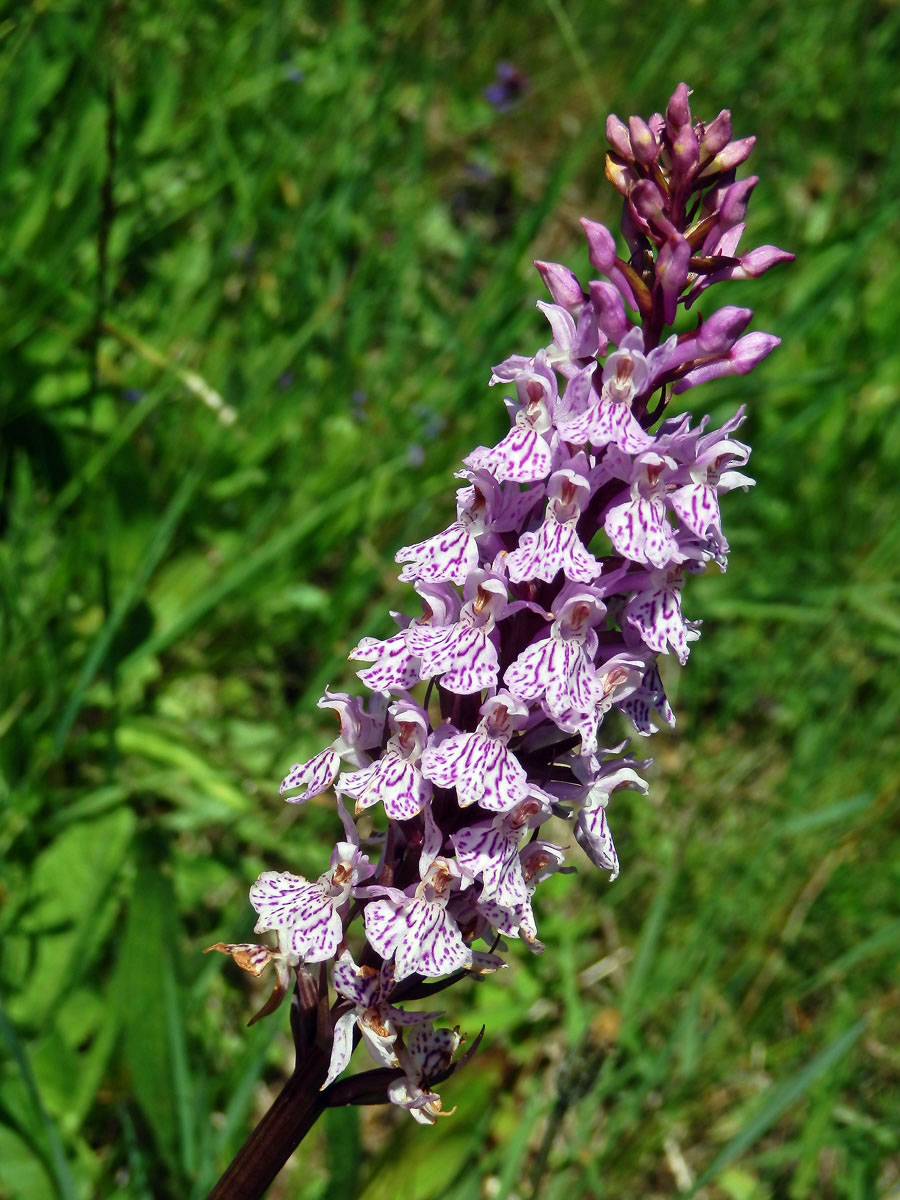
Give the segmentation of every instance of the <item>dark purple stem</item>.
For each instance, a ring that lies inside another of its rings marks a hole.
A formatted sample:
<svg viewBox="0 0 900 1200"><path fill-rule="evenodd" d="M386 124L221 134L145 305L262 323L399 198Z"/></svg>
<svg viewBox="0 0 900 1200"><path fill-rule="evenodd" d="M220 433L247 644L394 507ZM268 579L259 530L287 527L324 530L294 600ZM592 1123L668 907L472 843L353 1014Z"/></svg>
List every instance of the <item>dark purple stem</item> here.
<svg viewBox="0 0 900 1200"><path fill-rule="evenodd" d="M259 1200L274 1180L286 1162L327 1106L323 1093L319 1090L327 1075L331 1052L314 1045L302 1059L298 1057L294 1071L284 1088L241 1148L228 1168L209 1194L208 1200Z"/></svg>

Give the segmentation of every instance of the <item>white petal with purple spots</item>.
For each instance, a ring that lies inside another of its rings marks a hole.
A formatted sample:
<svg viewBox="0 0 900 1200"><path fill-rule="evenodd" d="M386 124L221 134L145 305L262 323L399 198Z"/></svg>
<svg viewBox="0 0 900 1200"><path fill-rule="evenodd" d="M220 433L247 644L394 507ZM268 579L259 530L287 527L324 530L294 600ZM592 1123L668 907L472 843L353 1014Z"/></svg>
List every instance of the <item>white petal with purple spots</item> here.
<svg viewBox="0 0 900 1200"><path fill-rule="evenodd" d="M477 803L488 810L500 812L510 809L527 794L527 775L518 760L502 743L480 732L458 734L428 748L423 756L422 765L424 774L440 787L448 788L455 787L462 808Z"/></svg>
<svg viewBox="0 0 900 1200"><path fill-rule="evenodd" d="M334 781L340 768L340 757L333 748L327 748L303 764L295 764L282 782L279 790L281 794L295 787L305 787L304 791L299 795L285 798L288 803L301 803L327 790Z"/></svg>
<svg viewBox="0 0 900 1200"><path fill-rule="evenodd" d="M601 573L601 564L583 545L578 537L574 524L558 522L550 513L537 531L522 533L517 549L507 557L506 562L510 580L517 583L538 579L550 583L560 570L573 582L590 582Z"/></svg>
<svg viewBox="0 0 900 1200"><path fill-rule="evenodd" d="M478 567L478 548L468 526L462 522L455 522L442 532L422 542L401 548L394 557L399 564L411 560L399 575L400 581L425 580L435 582L449 581L461 586L471 572Z"/></svg>
<svg viewBox="0 0 900 1200"><path fill-rule="evenodd" d="M576 819L575 830L575 837L593 863L600 868L610 871L610 883L619 875L619 862L611 834L609 830L604 807L598 806L591 808L585 808L580 811Z"/></svg>
<svg viewBox="0 0 900 1200"><path fill-rule="evenodd" d="M442 675L441 683L446 690L459 694L470 694L496 685L499 663L496 650L485 629L468 627L458 624L438 629L416 627L409 629L409 644L421 658L421 674L423 679Z"/></svg>
<svg viewBox="0 0 900 1200"><path fill-rule="evenodd" d="M549 445L543 436L531 428L517 425L492 449L482 447L473 452L464 461L468 467L490 471L498 481L539 482L547 478L552 468L552 457Z"/></svg>
<svg viewBox="0 0 900 1200"><path fill-rule="evenodd" d="M686 662L689 654L687 627L682 614L680 591L676 586L664 586L657 589L639 592L626 606L625 615L628 622L636 629L647 646L659 653L667 653L669 643L683 666Z"/></svg>

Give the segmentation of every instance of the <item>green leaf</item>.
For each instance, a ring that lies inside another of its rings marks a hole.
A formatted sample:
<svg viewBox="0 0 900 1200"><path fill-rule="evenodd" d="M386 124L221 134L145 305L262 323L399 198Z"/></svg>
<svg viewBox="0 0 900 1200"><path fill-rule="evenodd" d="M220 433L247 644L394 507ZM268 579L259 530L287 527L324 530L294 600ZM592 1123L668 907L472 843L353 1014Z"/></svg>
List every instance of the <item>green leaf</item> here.
<svg viewBox="0 0 900 1200"><path fill-rule="evenodd" d="M193 1087L188 1072L184 1020L179 1003L176 970L178 927L178 913L171 883L164 871L152 865L139 869L130 903L117 981L116 1000L123 1032L125 1065L130 1074L132 1091L156 1138L160 1150L169 1165L189 1173L195 1168Z"/></svg>
<svg viewBox="0 0 900 1200"><path fill-rule="evenodd" d="M39 1026L46 1023L60 996L77 986L104 948L105 935L117 913L119 901L113 886L123 866L136 821L130 810L122 808L100 819L65 828L37 859L31 874L29 892L19 919L20 930L34 938L34 958L20 992L9 999L12 1019Z"/></svg>

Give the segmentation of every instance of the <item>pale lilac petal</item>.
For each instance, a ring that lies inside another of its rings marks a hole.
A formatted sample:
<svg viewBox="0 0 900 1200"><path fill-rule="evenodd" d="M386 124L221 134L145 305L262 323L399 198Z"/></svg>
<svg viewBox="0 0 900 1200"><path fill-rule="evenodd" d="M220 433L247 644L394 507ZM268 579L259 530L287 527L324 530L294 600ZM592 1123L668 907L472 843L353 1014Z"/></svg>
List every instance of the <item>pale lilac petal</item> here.
<svg viewBox="0 0 900 1200"><path fill-rule="evenodd" d="M633 562L652 565L658 568L663 568L681 559L672 527L666 519L664 502L658 498L650 499L640 496L638 498L613 507L606 516L604 527L615 549Z"/></svg>
<svg viewBox="0 0 900 1200"><path fill-rule="evenodd" d="M631 720L639 734L646 736L654 732L652 717L654 712L658 712L665 723L671 728L675 726L675 716L668 702L658 669L654 665L645 674L640 686L623 700L616 702L616 707Z"/></svg>
<svg viewBox="0 0 900 1200"><path fill-rule="evenodd" d="M356 1020L356 1015L354 1010L344 1014L335 1022L333 1036L332 1051L328 1074L320 1090L324 1089L337 1078L349 1063L353 1048L353 1031Z"/></svg>
<svg viewBox="0 0 900 1200"><path fill-rule="evenodd" d="M626 620L638 631L645 645L659 653L667 653L669 643L683 666L686 662L689 654L686 624L682 615L680 591L673 587L662 587L657 590L640 592L627 605L625 611Z"/></svg>
<svg viewBox="0 0 900 1200"><path fill-rule="evenodd" d="M267 871L260 875L249 891L249 898L259 917L255 929L257 933L291 926L294 922L302 904L306 889L311 886L304 877L285 872Z"/></svg>
<svg viewBox="0 0 900 1200"><path fill-rule="evenodd" d="M492 811L506 811L527 795L527 778L526 773L513 754L501 743L478 732L457 735L429 748L423 756L422 765L424 774L440 787L456 788L460 806L464 807L476 803Z"/></svg>
<svg viewBox="0 0 900 1200"><path fill-rule="evenodd" d="M391 958L394 954L399 941L406 934L406 923L399 904L388 898L367 903L364 912L364 921L367 939L374 949L385 959Z"/></svg>
<svg viewBox="0 0 900 1200"><path fill-rule="evenodd" d="M595 419L590 427L589 438L592 444L599 447L612 443L624 452L630 454L638 454L647 449L653 442L653 438L644 431L628 404L604 399L600 403Z"/></svg>
<svg viewBox="0 0 900 1200"><path fill-rule="evenodd" d="M719 531L721 527L720 511L715 489L707 484L692 484L677 489L668 497L671 505L683 523L700 538L705 537L710 526Z"/></svg>
<svg viewBox="0 0 900 1200"><path fill-rule="evenodd" d="M388 816L398 820L409 819L417 814L431 794L431 787L414 764L398 755L385 753L380 760L361 771L342 775L336 785L337 790L356 799L356 813L360 812L381 800Z"/></svg>
<svg viewBox="0 0 900 1200"><path fill-rule="evenodd" d="M280 785L279 794L296 787L306 787L300 795L285 798L287 802L295 804L301 803L327 790L337 777L340 767L340 757L333 748L327 748L303 764L295 764Z"/></svg>
<svg viewBox="0 0 900 1200"><path fill-rule="evenodd" d="M547 705L551 713L573 710L579 713L589 713L598 701L597 688L595 684L595 671L582 646L575 642L566 642L562 644L563 654L555 659L556 670L548 679L545 693Z"/></svg>
<svg viewBox="0 0 900 1200"><path fill-rule="evenodd" d="M449 581L461 586L469 574L478 567L478 547L468 527L461 522L456 522L441 533L422 542L401 548L394 557L398 564L412 559L399 575L400 581L425 580L436 582Z"/></svg>
<svg viewBox="0 0 900 1200"><path fill-rule="evenodd" d="M544 694L548 682L558 671L565 660L565 649L560 639L549 637L526 648L504 673L504 683L511 692L524 701L534 701Z"/></svg>
<svg viewBox="0 0 900 1200"><path fill-rule="evenodd" d="M441 683L444 688L457 694L470 694L496 685L499 663L496 650L485 629L464 627L458 625L437 629L414 627L409 630L409 644L421 657L421 673L423 678L443 676Z"/></svg>
<svg viewBox="0 0 900 1200"><path fill-rule="evenodd" d="M310 884L300 903L294 922L287 935L287 944L298 957L307 962L321 962L333 957L343 937L343 922L331 899L324 895L320 885Z"/></svg>
<svg viewBox="0 0 900 1200"><path fill-rule="evenodd" d="M590 582L601 573L601 564L583 545L578 537L574 524L559 522L549 514L538 531L522 533L518 548L509 555L506 560L509 577L514 583L537 579L550 583L561 569L567 578L575 582Z"/></svg>
<svg viewBox="0 0 900 1200"><path fill-rule="evenodd" d="M358 676L367 687L376 692L407 691L420 681L418 657L411 652L407 644L407 634L405 630L380 643L372 639L364 639L350 656L351 660L374 661L374 665L358 672Z"/></svg>
<svg viewBox="0 0 900 1200"><path fill-rule="evenodd" d="M423 900L412 901L405 913L407 932L395 952L395 977L398 982L414 973L430 977L438 977L450 974L464 966L469 960L471 953L465 944L455 922L444 906Z"/></svg>
<svg viewBox="0 0 900 1200"><path fill-rule="evenodd" d="M472 452L464 461L470 468L490 471L498 481L539 482L549 476L552 466L552 457L549 445L544 437L531 428L518 426L513 427L503 440L491 449L481 447Z"/></svg>
<svg viewBox="0 0 900 1200"><path fill-rule="evenodd" d="M610 871L610 883L619 875L619 862L611 834L608 827L605 810L601 805L594 808L584 808L578 814L575 825L575 837L595 866Z"/></svg>

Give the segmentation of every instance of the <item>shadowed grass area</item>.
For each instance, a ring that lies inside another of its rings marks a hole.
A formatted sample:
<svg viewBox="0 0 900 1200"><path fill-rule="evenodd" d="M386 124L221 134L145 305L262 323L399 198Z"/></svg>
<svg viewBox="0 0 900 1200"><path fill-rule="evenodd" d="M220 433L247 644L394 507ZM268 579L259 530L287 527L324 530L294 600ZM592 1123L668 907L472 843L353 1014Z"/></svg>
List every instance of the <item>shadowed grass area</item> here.
<svg viewBox="0 0 900 1200"><path fill-rule="evenodd" d="M125 4L23 4L0 20L3 372L0 378L0 768L0 1194L14 1199L203 1197L290 1069L286 1017L243 1028L261 999L203 946L250 935L249 883L267 867L318 875L336 833L328 804L288 808L275 795L282 774L333 736L316 698L354 679L345 655L361 635L390 632L389 609L408 607L392 553L447 524L458 459L503 432L504 409L486 385L491 364L543 344L536 256L588 270L577 217L617 222L617 203L603 180L604 115L653 112L685 78L701 118L731 107L737 134L757 133L748 239L795 250L796 263L717 298L750 306L784 344L751 378L719 381L695 396L719 420L745 402L755 488L725 501L730 573L691 580L684 605L705 626L687 670L667 679L680 725L652 740L656 771L649 799L619 792L610 811L624 872L612 888L585 873L549 882L538 899L543 958L514 948L509 972L447 994L450 1022L488 1033L476 1060L444 1089L457 1114L425 1131L396 1110L330 1111L270 1193L275 1197L451 1200L698 1195L713 1200L887 1197L900 1185L898 1002L900 526L898 129L900 10L888 3L606 3L308 5L137 1ZM500 59L512 59L532 86L512 110L498 114L482 96Z"/></svg>

